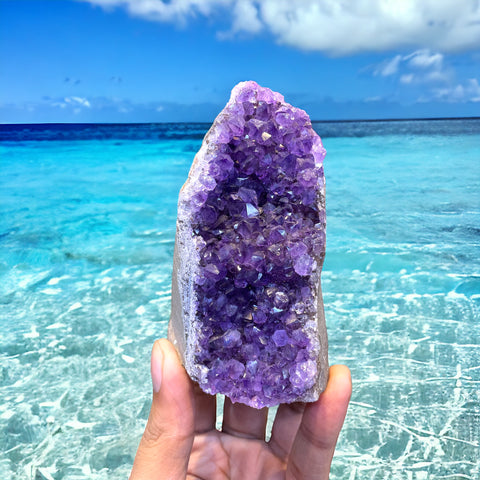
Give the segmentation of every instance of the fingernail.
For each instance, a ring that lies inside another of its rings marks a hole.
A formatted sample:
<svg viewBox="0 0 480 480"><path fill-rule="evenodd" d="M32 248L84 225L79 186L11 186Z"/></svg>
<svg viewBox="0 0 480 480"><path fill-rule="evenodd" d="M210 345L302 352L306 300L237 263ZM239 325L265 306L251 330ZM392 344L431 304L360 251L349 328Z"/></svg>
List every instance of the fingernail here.
<svg viewBox="0 0 480 480"><path fill-rule="evenodd" d="M153 389L155 393L158 393L161 387L162 376L163 358L163 353L161 348L159 342L155 342L152 350L151 363L151 373Z"/></svg>

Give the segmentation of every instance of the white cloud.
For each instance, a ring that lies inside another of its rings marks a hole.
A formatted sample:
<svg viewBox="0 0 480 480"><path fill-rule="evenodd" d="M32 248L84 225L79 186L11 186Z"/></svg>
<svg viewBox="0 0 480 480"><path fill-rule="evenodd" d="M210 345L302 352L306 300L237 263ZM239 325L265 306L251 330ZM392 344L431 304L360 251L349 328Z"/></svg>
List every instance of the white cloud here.
<svg viewBox="0 0 480 480"><path fill-rule="evenodd" d="M417 99L418 103L435 101L453 103L480 102L480 84L475 77L462 82L456 79L456 73L452 67L448 65L448 61L444 55L438 52L433 52L427 49L421 49L406 55L397 55L378 64L369 66L364 70L370 72L375 76L391 77L414 92L418 91L418 86L424 91Z"/></svg>
<svg viewBox="0 0 480 480"><path fill-rule="evenodd" d="M414 81L415 77L414 74L410 73L409 74L405 74L401 75L400 80L401 83L406 84L410 84Z"/></svg>
<svg viewBox="0 0 480 480"><path fill-rule="evenodd" d="M209 17L230 16L231 32L257 33L264 29L270 32L279 43L305 50L321 51L334 55L345 55L368 51L386 51L398 48L427 48L437 51L449 52L473 49L480 47L480 1L474 0L371 0L272 0L82 0L106 9L125 8L130 14L153 21L185 23L192 17ZM436 58L411 57L417 68L422 61L438 61Z"/></svg>
<svg viewBox="0 0 480 480"><path fill-rule="evenodd" d="M124 8L132 15L153 21L166 22L184 23L190 18L200 14L206 17L211 15L220 7L231 4L232 0L173 0L169 1L159 0L82 0L95 5L100 6L107 10L111 10L117 7Z"/></svg>
<svg viewBox="0 0 480 480"><path fill-rule="evenodd" d="M442 83L448 82L451 78L453 74L451 71L443 68L439 70L434 70L429 72L424 75L423 81L431 83Z"/></svg>
<svg viewBox="0 0 480 480"><path fill-rule="evenodd" d="M235 2L232 30L235 32L244 31L250 33L257 33L264 27L258 17L258 10L251 0L244 0Z"/></svg>
<svg viewBox="0 0 480 480"><path fill-rule="evenodd" d="M64 102L60 102L56 101L52 103L52 106L62 108L62 109L66 108L67 104Z"/></svg>
<svg viewBox="0 0 480 480"><path fill-rule="evenodd" d="M470 101L476 102L480 102L480 85L477 79L469 79L467 86L467 89L470 96Z"/></svg>
<svg viewBox="0 0 480 480"><path fill-rule="evenodd" d="M408 61L409 65L414 68L422 68L427 69L432 68L438 70L442 68L443 60L444 56L440 53L432 53L427 49L421 49L423 50L418 50L407 56L403 58Z"/></svg>
<svg viewBox="0 0 480 480"><path fill-rule="evenodd" d="M64 102L67 104L75 105L76 107L81 106L89 108L91 107L91 104L89 100L85 98L74 96L70 96L72 97L68 97L64 98Z"/></svg>
<svg viewBox="0 0 480 480"><path fill-rule="evenodd" d="M402 56L398 55L384 61L377 65L371 66L367 70L373 70L373 76L393 76L398 74L400 83L405 84L415 84L426 83L430 84L439 83L446 83L452 80L453 75L453 71L444 65L444 55L438 52L432 52L428 49L419 49L410 54Z"/></svg>
<svg viewBox="0 0 480 480"><path fill-rule="evenodd" d="M217 37L221 40L230 39L240 32L251 34L255 34L261 31L263 27L263 25L259 18L259 12L252 0L237 0L234 5L233 10L231 30L217 32Z"/></svg>
<svg viewBox="0 0 480 480"><path fill-rule="evenodd" d="M383 62L376 67L374 71L374 75L387 76L393 75L398 72L399 65L402 60L402 55L397 55L389 60Z"/></svg>
<svg viewBox="0 0 480 480"><path fill-rule="evenodd" d="M477 78L472 78L467 80L464 84L458 84L452 87L435 89L433 93L436 100L440 100L448 102L480 102L480 85Z"/></svg>
<svg viewBox="0 0 480 480"><path fill-rule="evenodd" d="M51 106L59 108L64 109L68 107L73 108L75 113L81 112L81 107L91 108L92 106L89 100L86 98L74 96L69 96L71 97L66 97L61 100L56 99L56 100L51 101Z"/></svg>

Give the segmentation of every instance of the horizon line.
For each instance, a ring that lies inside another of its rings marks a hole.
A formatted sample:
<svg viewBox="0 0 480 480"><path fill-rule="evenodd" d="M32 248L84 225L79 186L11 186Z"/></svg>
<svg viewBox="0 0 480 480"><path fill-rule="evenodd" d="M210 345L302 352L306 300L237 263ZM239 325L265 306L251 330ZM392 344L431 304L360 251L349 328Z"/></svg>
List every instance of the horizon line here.
<svg viewBox="0 0 480 480"><path fill-rule="evenodd" d="M153 121L149 122L145 121L131 122L34 122L30 123L26 122L15 122L13 123L0 121L0 126L44 125L138 125L171 124L200 124L211 125L214 121ZM391 122L414 121L430 121L453 120L480 120L480 116L464 116L460 117L409 117L387 118L380 118L370 119L366 118L348 119L333 119L311 120L312 123L343 123L366 122Z"/></svg>

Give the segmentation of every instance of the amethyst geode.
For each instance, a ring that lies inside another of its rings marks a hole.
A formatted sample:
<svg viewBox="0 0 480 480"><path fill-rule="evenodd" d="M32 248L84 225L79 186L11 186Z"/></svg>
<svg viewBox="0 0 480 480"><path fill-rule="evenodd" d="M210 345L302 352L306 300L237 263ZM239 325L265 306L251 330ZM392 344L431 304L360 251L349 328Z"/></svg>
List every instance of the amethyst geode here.
<svg viewBox="0 0 480 480"><path fill-rule="evenodd" d="M323 162L325 151L306 113L284 102L283 96L251 81L238 84L233 90L229 101L206 135L179 196L172 290L172 314L168 334L181 354L187 371L206 393L223 393L231 399L258 408L297 401L315 401L325 387L328 373L327 340L320 284L320 276L325 250L325 196Z"/></svg>

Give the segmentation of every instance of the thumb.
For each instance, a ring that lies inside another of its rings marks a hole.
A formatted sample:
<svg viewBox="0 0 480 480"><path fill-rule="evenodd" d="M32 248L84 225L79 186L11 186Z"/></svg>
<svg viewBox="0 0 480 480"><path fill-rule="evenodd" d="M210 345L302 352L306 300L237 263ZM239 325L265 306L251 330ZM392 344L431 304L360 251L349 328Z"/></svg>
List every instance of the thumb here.
<svg viewBox="0 0 480 480"><path fill-rule="evenodd" d="M130 480L161 480L185 478L194 435L194 401L192 384L185 370L181 364L175 348L168 340L162 339L155 342L152 350L151 363L151 371L153 387L153 395L152 404L147 424L138 449L131 474Z"/></svg>

